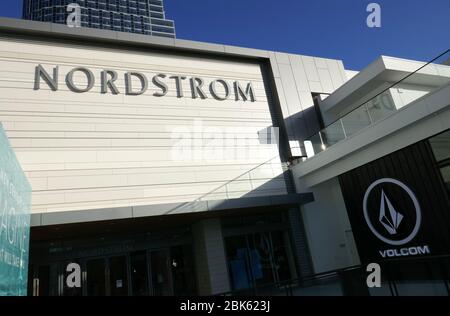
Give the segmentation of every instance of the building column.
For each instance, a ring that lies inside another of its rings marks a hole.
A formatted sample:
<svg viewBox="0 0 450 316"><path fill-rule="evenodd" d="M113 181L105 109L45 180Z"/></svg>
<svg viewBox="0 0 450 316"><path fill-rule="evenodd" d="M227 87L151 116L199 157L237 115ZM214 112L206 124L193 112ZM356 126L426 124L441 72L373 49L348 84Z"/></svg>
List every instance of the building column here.
<svg viewBox="0 0 450 316"><path fill-rule="evenodd" d="M206 219L192 225L193 244L197 281L198 295L212 295L230 291L230 284L228 274L224 243L220 219Z"/></svg>
<svg viewBox="0 0 450 316"><path fill-rule="evenodd" d="M288 216L290 224L290 228L292 236L292 247L296 257L297 269L297 278L306 277L314 274L313 266L304 224L303 217L299 206L291 208L288 212Z"/></svg>

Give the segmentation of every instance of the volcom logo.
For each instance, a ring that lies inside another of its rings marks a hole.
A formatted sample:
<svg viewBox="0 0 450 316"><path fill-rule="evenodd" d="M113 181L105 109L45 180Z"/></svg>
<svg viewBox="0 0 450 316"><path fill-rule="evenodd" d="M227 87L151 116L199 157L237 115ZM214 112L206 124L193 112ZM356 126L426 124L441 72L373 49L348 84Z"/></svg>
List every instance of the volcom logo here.
<svg viewBox="0 0 450 316"><path fill-rule="evenodd" d="M406 244L416 237L421 225L421 209L418 200L412 190L403 183L395 179L388 178L384 178L376 181L370 185L365 194L363 202L363 207L364 215L367 225L375 236L382 241L388 244L397 246ZM400 210L395 208L392 202L393 194L387 195L388 189L387 188L391 189L396 192L395 198L398 200L404 200L406 204L411 206L406 209ZM378 199L377 195L381 190L381 195L379 208L375 209L368 206L369 198L374 203L374 198ZM378 218L379 224L375 223ZM404 223L408 220L409 223ZM410 201L408 204L408 198Z"/></svg>
<svg viewBox="0 0 450 316"><path fill-rule="evenodd" d="M380 207L380 212L379 219L381 224L385 227L389 234L393 235L397 234L397 230L399 226L402 221L404 216L395 210L390 201L382 189ZM386 214L386 206L389 212Z"/></svg>

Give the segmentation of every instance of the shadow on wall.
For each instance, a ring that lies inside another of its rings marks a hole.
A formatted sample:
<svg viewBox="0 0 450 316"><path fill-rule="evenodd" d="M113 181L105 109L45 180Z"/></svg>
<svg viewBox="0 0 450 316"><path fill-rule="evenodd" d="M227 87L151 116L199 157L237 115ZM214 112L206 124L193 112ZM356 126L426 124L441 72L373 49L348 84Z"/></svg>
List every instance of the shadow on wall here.
<svg viewBox="0 0 450 316"><path fill-rule="evenodd" d="M162 215L170 215L191 212L212 211L224 209L258 206L257 204L265 205L270 205L270 202L266 204L263 198L269 199L275 196L285 196L288 192L285 176L287 177L289 171L284 171L270 179L251 176L255 173L258 173L258 169L263 168L267 171L267 167L277 169L282 167L280 163L267 162L254 168L247 172L223 184L200 196L196 199L190 202L186 202L176 206ZM251 187L250 190L244 191L241 189Z"/></svg>
<svg viewBox="0 0 450 316"><path fill-rule="evenodd" d="M307 139L312 135L316 134L321 128L320 123L320 119L314 107L309 107L307 109L290 116L285 119L285 123L288 134L289 141L297 141L301 143L301 147L303 151L303 141Z"/></svg>

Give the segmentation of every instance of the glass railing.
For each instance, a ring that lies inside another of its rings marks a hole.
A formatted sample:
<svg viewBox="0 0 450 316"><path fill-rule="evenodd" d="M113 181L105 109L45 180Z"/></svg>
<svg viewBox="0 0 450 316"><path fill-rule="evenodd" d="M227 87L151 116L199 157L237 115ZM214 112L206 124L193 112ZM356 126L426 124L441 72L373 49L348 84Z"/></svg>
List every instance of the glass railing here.
<svg viewBox="0 0 450 316"><path fill-rule="evenodd" d="M414 69L402 78L381 91L370 97L367 97L368 101L363 103L350 112L317 133L307 139L304 143L308 158L309 158L325 150L339 142L385 118L396 112L400 109L450 83L450 50L448 50L427 63L411 61L401 61L402 66Z"/></svg>

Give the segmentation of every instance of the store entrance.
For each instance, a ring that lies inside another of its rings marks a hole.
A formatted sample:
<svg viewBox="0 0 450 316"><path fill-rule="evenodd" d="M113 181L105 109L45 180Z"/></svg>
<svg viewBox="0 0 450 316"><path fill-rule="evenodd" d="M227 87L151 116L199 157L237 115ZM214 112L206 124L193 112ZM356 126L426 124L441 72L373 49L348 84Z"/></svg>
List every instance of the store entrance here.
<svg viewBox="0 0 450 316"><path fill-rule="evenodd" d="M245 235L235 236L225 238L228 259L229 271L232 284L233 290L239 290L263 286L291 279L293 267L292 258L290 258L290 248L287 233L282 231L273 231L269 232L258 232Z"/></svg>
<svg viewBox="0 0 450 316"><path fill-rule="evenodd" d="M92 257L55 262L47 265L39 265L30 270L32 279L31 284L30 294L41 296L135 296L150 296L191 295L195 294L195 284L190 246L185 245L153 250L144 250L98 257ZM80 265L81 271L81 288L68 287L66 280L72 272L66 269L69 263L76 263Z"/></svg>
<svg viewBox="0 0 450 316"><path fill-rule="evenodd" d="M168 249L154 251L139 251L126 255L103 258L87 259L85 265L86 291L85 295L90 296L125 296L129 295L138 296L144 296L149 295L162 296L173 295L173 289L171 275L170 255Z"/></svg>

